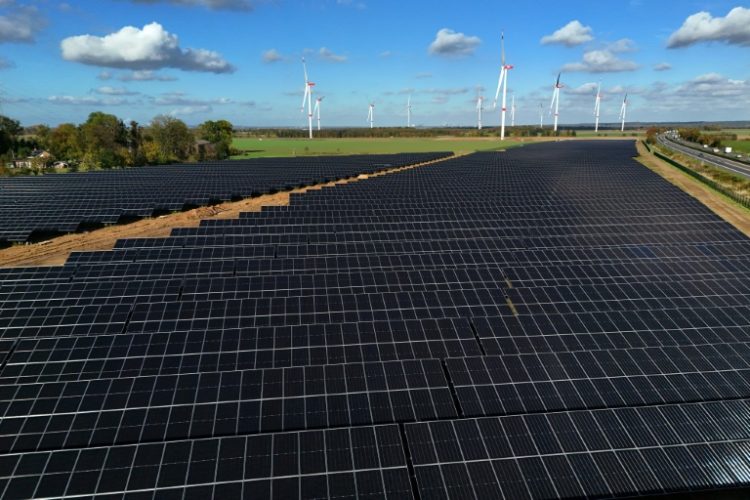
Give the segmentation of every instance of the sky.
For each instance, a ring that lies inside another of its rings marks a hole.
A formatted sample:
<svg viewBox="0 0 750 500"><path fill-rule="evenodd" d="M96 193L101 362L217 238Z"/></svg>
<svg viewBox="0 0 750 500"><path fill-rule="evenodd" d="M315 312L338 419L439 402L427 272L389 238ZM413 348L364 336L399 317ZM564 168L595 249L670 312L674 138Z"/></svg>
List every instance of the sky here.
<svg viewBox="0 0 750 500"><path fill-rule="evenodd" d="M418 126L470 126L476 124L478 95L484 96L484 124L491 127L499 124L499 109L492 109L501 61L501 31L505 34L506 62L512 66L507 86L516 99L516 124L550 123L549 102L557 74L561 71L560 123L568 124L592 123L596 86L602 84L602 123L616 122L627 92L629 121L750 120L750 6L731 1L645 0L494 2L467 0L455 2L371 0L0 0L0 113L20 120L24 125L81 122L93 111L102 111L145 124L159 114L175 116L194 126L206 120L226 119L240 127L305 127L307 118L300 110L304 87L302 57L306 62L316 97L321 97L322 126L367 126L368 104L375 104L375 126L405 126L407 101L411 95L412 123Z"/></svg>

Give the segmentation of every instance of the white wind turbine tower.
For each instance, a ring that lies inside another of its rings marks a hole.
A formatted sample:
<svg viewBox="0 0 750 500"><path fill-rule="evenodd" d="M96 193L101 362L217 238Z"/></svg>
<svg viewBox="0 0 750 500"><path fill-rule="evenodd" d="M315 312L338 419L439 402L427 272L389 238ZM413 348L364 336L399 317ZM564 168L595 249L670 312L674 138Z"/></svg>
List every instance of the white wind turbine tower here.
<svg viewBox="0 0 750 500"><path fill-rule="evenodd" d="M484 100L484 96L482 96L478 88L477 102L476 106L477 112L477 126L478 130L482 130L483 125L482 120Z"/></svg>
<svg viewBox="0 0 750 500"><path fill-rule="evenodd" d="M412 127L411 122L411 112L412 108L411 103L411 95L409 95L407 102L407 128L411 128Z"/></svg>
<svg viewBox="0 0 750 500"><path fill-rule="evenodd" d="M321 105L322 101L324 98L323 96L316 98L316 102L315 106L314 111L313 111L316 116L317 122L317 130L320 131L321 129Z"/></svg>
<svg viewBox="0 0 750 500"><path fill-rule="evenodd" d="M370 129L374 128L374 110L375 106L374 103L370 103L369 106L368 117L367 119L370 125Z"/></svg>
<svg viewBox="0 0 750 500"><path fill-rule="evenodd" d="M516 110L515 101L515 97L514 93L512 93L511 114L511 127L515 127L515 116Z"/></svg>
<svg viewBox="0 0 750 500"><path fill-rule="evenodd" d="M626 116L627 106L627 93L626 93L622 104L619 117L621 121L621 132L624 132Z"/></svg>
<svg viewBox="0 0 750 500"><path fill-rule="evenodd" d="M540 114L540 129L543 129L543 125L544 109L544 104L542 103L541 102L539 106Z"/></svg>
<svg viewBox="0 0 750 500"><path fill-rule="evenodd" d="M598 85L597 90L595 101L595 106L594 110L595 118L595 132L598 133L599 127L600 116L601 98L601 81Z"/></svg>
<svg viewBox="0 0 750 500"><path fill-rule="evenodd" d="M560 89L564 86L560 82L560 75L559 73L556 82L553 89L553 93L552 100L550 106L550 114L552 114L554 108L554 126L553 130L556 132L558 130L559 108L559 103Z"/></svg>
<svg viewBox="0 0 750 500"><path fill-rule="evenodd" d="M307 103L308 114L309 139L313 139L313 119L312 98L313 88L315 85L314 83L309 81L306 66L306 62L304 58L302 60L304 72L305 84L304 92L301 110L304 112L305 106Z"/></svg>
<svg viewBox="0 0 750 500"><path fill-rule="evenodd" d="M493 109L496 109L497 103L501 88L502 86L502 97L501 120L501 141L505 138L506 103L508 71L514 68L512 65L507 65L505 60L504 41L504 33L501 33L501 69L496 94L493 105Z"/></svg>

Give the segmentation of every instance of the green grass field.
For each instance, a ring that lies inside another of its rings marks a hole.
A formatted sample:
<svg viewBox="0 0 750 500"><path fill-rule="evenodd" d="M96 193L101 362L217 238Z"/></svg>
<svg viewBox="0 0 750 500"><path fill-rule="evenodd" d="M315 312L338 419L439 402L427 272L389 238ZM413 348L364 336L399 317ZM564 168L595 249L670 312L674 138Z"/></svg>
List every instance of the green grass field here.
<svg viewBox="0 0 750 500"><path fill-rule="evenodd" d="M645 131L641 130L627 130L623 133L618 130L617 131L609 130L600 130L598 133L593 130L580 130L576 131L576 137L616 137L623 138L641 137L645 135Z"/></svg>
<svg viewBox="0 0 750 500"><path fill-rule="evenodd" d="M733 148L733 152L750 154L750 140L739 140L735 141L722 141L722 146L729 146Z"/></svg>
<svg viewBox="0 0 750 500"><path fill-rule="evenodd" d="M497 150L522 145L516 141L500 141L496 138L463 139L459 138L398 138L354 139L278 139L234 138L233 147L246 153L234 158L280 157L328 155L373 154L385 154L405 152L425 152L452 151L456 153L467 153L484 150Z"/></svg>

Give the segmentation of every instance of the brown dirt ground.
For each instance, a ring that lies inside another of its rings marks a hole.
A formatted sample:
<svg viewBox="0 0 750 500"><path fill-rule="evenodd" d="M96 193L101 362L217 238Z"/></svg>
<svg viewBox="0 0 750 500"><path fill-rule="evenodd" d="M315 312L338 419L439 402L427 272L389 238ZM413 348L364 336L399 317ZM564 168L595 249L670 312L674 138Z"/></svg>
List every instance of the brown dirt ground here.
<svg viewBox="0 0 750 500"><path fill-rule="evenodd" d="M302 188L284 192L210 206L200 207L195 209L154 218L143 219L129 224L114 225L86 233L72 233L38 243L17 245L0 250L0 267L56 266L63 265L72 251L92 251L111 250L119 238L168 237L174 227L197 227L203 219L227 219L238 218L241 212L258 212L264 206L288 206L291 193L300 193L357 181L418 167L436 162L426 163L391 169L372 175L364 175L339 181Z"/></svg>
<svg viewBox="0 0 750 500"><path fill-rule="evenodd" d="M355 178L254 198L208 206L155 218L144 219L130 224L109 226L92 232L69 234L39 243L14 246L0 250L0 267L50 266L63 265L72 251L111 250L118 239L144 237L165 237L170 235L172 229L178 227L197 227L202 219L226 219L237 218L241 212L260 211L263 206L284 206L289 204L290 193L300 193L366 179L371 176L360 176ZM640 156L636 159L668 181L699 200L715 213L750 237L750 212L650 154L639 141L637 145ZM421 166L415 165L386 171L373 176L384 175Z"/></svg>
<svg viewBox="0 0 750 500"><path fill-rule="evenodd" d="M640 156L636 158L639 162L688 194L697 199L724 220L728 222L746 235L750 237L750 211L739 205L665 162L659 159L647 151L640 141L636 143Z"/></svg>

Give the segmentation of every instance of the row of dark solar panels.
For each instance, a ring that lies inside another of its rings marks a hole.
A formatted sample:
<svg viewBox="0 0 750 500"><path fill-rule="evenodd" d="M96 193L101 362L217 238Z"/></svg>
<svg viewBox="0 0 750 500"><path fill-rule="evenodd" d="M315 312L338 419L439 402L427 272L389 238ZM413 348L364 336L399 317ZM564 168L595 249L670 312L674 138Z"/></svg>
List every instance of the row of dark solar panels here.
<svg viewBox="0 0 750 500"><path fill-rule="evenodd" d="M117 252L79 254L61 269L6 271L0 290L1 351L7 354L0 375L0 449L0 486L8 497L50 497L99 494L170 497L333 498L536 498L635 495L740 487L750 482L748 414L750 407L750 304L747 299L748 241L694 201L630 160L632 144L564 144L470 157L294 198L292 206L183 232L153 244L141 240L121 244Z"/></svg>
<svg viewBox="0 0 750 500"><path fill-rule="evenodd" d="M425 162L448 156L450 153L406 153L391 155L367 155L340 157L290 158L286 159L278 158L177 165L34 177L0 178L0 242L21 242L51 234L73 232L93 224L112 224L138 217L147 217L161 212L176 211L191 207L244 198L366 174L370 174L392 168Z"/></svg>

